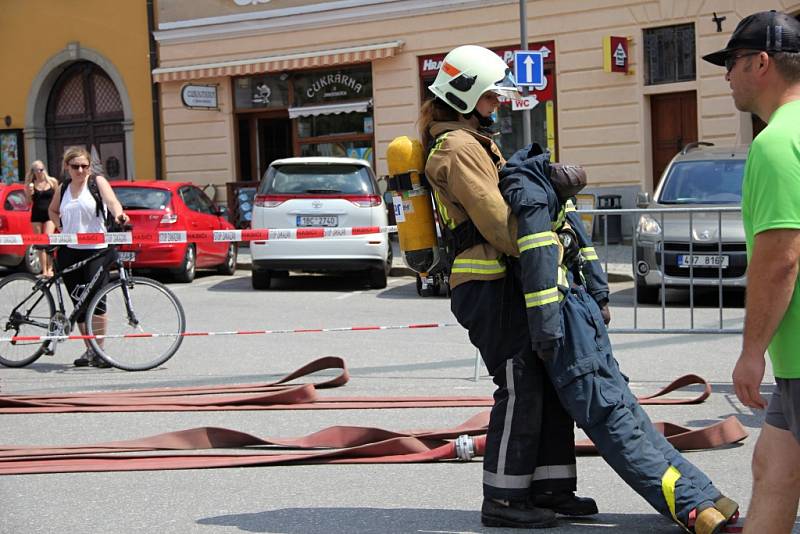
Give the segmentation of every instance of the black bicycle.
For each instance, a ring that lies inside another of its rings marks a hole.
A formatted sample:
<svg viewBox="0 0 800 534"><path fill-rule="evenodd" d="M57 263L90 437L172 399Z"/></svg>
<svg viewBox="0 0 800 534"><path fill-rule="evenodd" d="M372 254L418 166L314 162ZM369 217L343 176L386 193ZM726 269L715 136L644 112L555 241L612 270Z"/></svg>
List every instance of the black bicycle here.
<svg viewBox="0 0 800 534"><path fill-rule="evenodd" d="M129 371L141 371L155 368L170 359L182 344L185 327L185 314L176 296L165 286L159 282L145 277L131 276L123 262L119 259L114 246L110 246L61 271L56 263L53 278L39 278L27 273L16 273L6 277L0 283L0 364L10 367L23 367L35 361L44 354L54 354L58 344L72 333L78 318L75 309L67 316L62 291L64 274L78 269L96 258L104 257L103 268L84 286L75 288L78 292L76 309L85 301L100 282L102 270L109 273L109 282L100 288L88 304L86 317L92 318L97 310L105 308L105 326L94 326L91 319L86 321L88 342L97 355L114 367ZM43 247L51 254L61 245ZM53 287L57 298L57 306L53 296Z"/></svg>

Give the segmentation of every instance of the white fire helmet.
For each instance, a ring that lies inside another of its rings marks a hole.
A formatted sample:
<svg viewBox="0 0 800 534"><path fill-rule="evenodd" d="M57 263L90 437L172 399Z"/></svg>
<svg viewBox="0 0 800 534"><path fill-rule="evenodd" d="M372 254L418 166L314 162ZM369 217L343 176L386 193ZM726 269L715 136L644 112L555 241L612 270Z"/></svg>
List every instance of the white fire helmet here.
<svg viewBox="0 0 800 534"><path fill-rule="evenodd" d="M445 56L437 76L429 90L461 114L467 114L473 111L481 95L490 90L502 96L513 98L520 95L511 71L503 60L495 53L483 47L474 45L464 45L454 49Z"/></svg>

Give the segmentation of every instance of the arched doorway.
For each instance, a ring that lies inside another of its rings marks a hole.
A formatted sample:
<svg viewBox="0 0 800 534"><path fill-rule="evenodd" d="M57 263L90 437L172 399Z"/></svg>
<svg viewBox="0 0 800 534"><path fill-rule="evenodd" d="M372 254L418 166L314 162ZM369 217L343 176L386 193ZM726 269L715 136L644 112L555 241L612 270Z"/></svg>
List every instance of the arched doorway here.
<svg viewBox="0 0 800 534"><path fill-rule="evenodd" d="M45 122L49 168L52 175L62 176L61 159L65 148L74 145L82 146L96 154L103 167L104 175L111 179L123 179L127 177L125 150L124 114L119 92L105 71L93 62L79 61L69 66L59 77L55 83L48 100Z"/></svg>

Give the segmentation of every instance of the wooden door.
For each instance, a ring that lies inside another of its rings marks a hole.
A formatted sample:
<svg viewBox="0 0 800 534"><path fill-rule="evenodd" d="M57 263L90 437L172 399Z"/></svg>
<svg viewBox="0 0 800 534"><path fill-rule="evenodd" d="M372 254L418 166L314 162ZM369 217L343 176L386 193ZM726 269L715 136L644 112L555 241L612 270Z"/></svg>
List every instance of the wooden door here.
<svg viewBox="0 0 800 534"><path fill-rule="evenodd" d="M698 141L697 126L696 92L692 91L687 92L652 95L650 100L651 106L652 144L653 156L653 189L654 191L667 164L686 144Z"/></svg>
<svg viewBox="0 0 800 534"><path fill-rule="evenodd" d="M105 176L110 179L127 179L125 152L125 137L123 125L124 114L120 95L113 82L101 67L88 61L80 61L71 65L60 75L51 92L46 115L46 124L48 155L48 169L53 176L62 177L61 161L66 147L81 146L90 151L95 148Z"/></svg>

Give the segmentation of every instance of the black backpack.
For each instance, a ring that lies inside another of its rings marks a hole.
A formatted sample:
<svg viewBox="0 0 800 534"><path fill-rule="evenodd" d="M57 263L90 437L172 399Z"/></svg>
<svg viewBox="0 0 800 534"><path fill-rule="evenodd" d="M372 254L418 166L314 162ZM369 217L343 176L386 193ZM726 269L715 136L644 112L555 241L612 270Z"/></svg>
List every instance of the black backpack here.
<svg viewBox="0 0 800 534"><path fill-rule="evenodd" d="M113 218L107 209L104 203L98 187L95 174L92 174L88 177L87 184L89 191L96 203L96 216L105 218L104 219L107 230L113 222ZM64 194L71 183L72 178L68 177L61 183L60 197L60 201L63 201Z"/></svg>

